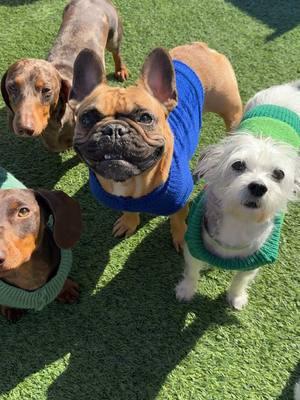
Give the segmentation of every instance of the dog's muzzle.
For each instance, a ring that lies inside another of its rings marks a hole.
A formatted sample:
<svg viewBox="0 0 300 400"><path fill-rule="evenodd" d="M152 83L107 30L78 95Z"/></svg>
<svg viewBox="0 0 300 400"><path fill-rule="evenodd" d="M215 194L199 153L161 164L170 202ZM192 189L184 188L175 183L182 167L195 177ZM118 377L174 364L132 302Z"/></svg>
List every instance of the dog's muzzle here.
<svg viewBox="0 0 300 400"><path fill-rule="evenodd" d="M74 139L74 148L92 170L104 178L116 181L124 181L132 177L140 174L153 166L163 156L165 143L162 137L155 141L151 140L151 144L147 143L142 135L125 121L119 121L113 122L111 121L105 124L99 124L93 128L92 132L88 136L86 140L78 139Z"/></svg>

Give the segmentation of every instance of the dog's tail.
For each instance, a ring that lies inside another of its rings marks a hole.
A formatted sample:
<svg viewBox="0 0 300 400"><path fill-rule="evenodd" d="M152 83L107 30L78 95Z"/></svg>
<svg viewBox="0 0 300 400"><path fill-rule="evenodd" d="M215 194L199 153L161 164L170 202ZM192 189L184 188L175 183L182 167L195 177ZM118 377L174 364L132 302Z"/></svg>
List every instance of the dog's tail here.
<svg viewBox="0 0 300 400"><path fill-rule="evenodd" d="M256 106L266 104L272 104L284 107L289 109L295 112L300 116L300 80L280 85L273 86L269 88L260 91L253 97L249 100L245 107L245 112L248 111Z"/></svg>

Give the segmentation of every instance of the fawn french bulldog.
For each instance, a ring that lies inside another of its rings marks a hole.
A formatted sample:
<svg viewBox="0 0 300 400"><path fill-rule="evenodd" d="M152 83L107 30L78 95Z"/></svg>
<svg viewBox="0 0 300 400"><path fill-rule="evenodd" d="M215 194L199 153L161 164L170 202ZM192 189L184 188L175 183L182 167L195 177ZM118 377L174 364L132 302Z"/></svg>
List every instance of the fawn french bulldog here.
<svg viewBox="0 0 300 400"><path fill-rule="evenodd" d="M87 49L81 51L75 61L73 81L69 102L75 110L76 118L74 141L74 148L90 169L90 187L96 199L113 208L124 212L116 222L113 229L114 236L128 236L134 233L140 222L139 212L148 212L153 214L170 216L172 240L177 250L181 249L186 229L187 203L193 188L193 182L189 167L189 163L198 145L201 127L202 113L206 111L214 112L222 116L228 131L238 123L242 114L242 105L234 72L230 63L225 56L211 49L204 43L196 43L173 48L169 53L161 48L154 49L144 62L139 80L135 85L127 88L109 87L105 80L104 66L97 54Z"/></svg>

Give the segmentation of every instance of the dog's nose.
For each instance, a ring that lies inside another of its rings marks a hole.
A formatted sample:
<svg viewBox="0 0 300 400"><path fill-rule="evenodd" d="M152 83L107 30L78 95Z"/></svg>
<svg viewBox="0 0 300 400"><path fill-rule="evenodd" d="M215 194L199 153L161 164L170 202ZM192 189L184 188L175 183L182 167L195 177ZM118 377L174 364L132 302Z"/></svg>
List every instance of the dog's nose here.
<svg viewBox="0 0 300 400"><path fill-rule="evenodd" d="M129 132L129 130L126 126L119 124L108 124L110 125L106 125L101 131L103 135L111 136L120 137L124 135Z"/></svg>
<svg viewBox="0 0 300 400"><path fill-rule="evenodd" d="M33 127L32 127L28 125L29 126L22 126L18 128L18 133L21 135L31 136L34 134L34 130Z"/></svg>
<svg viewBox="0 0 300 400"><path fill-rule="evenodd" d="M256 182L252 182L248 185L248 189L253 196L257 197L261 197L267 192L268 188L263 184Z"/></svg>

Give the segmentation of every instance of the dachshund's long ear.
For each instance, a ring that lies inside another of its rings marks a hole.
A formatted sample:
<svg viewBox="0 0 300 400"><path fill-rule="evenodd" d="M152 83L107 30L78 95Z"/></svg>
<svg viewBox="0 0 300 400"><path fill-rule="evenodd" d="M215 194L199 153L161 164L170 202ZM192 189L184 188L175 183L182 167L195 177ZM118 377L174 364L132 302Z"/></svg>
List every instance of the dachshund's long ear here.
<svg viewBox="0 0 300 400"><path fill-rule="evenodd" d="M14 113L11 106L9 99L9 96L6 87L7 70L2 77L1 82L1 93L4 101L8 109L8 122L9 128L12 132L13 130L13 125Z"/></svg>
<svg viewBox="0 0 300 400"><path fill-rule="evenodd" d="M4 101L7 107L13 112L13 111L10 104L9 97L6 87L6 83L7 73L9 71L6 71L2 77L1 80L1 93Z"/></svg>
<svg viewBox="0 0 300 400"><path fill-rule="evenodd" d="M54 220L53 235L55 242L57 246L64 249L71 248L79 240L82 229L82 222L80 206L78 202L70 197L62 191L50 191L42 189L39 189L34 192L38 202L48 208L49 212L53 215Z"/></svg>

